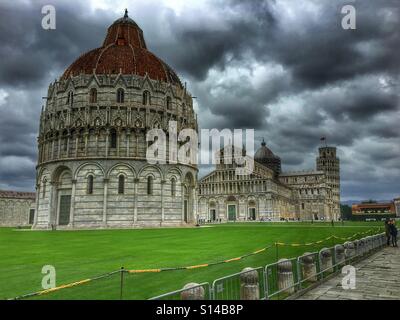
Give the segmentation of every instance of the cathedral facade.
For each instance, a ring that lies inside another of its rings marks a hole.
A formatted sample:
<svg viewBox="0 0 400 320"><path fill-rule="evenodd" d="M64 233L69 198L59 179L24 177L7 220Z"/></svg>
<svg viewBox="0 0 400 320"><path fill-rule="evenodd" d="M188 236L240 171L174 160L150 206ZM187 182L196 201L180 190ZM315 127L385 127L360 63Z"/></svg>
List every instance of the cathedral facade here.
<svg viewBox="0 0 400 320"><path fill-rule="evenodd" d="M167 130L169 121L176 121L178 132L185 128L197 129L197 120L193 108L192 98L174 71L164 62L148 50L142 30L126 13L123 18L116 20L109 28L102 46L81 55L64 73L60 79L49 85L46 104L41 113L38 143L39 151L36 184L36 211L33 228L37 229L60 228L93 228L182 225L193 224L195 220L195 187L197 183L197 166L179 163L150 165L146 156L147 146L146 135L150 129Z"/></svg>
<svg viewBox="0 0 400 320"><path fill-rule="evenodd" d="M319 155L316 160L316 170L285 172L281 172L281 159L272 152L263 140L260 148L254 154L254 171L247 175L235 175L236 165L218 162L214 171L199 180L198 191L198 215L199 219L210 222L217 221L269 221L292 220L336 220L340 218L340 179L339 160L336 156L336 148L327 146L319 148Z"/></svg>

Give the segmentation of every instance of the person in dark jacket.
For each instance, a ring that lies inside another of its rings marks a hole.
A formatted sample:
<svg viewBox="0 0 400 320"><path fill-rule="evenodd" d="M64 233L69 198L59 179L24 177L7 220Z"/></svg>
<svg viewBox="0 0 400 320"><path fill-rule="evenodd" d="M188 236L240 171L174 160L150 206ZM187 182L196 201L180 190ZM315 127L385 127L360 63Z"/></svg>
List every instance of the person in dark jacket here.
<svg viewBox="0 0 400 320"><path fill-rule="evenodd" d="M391 234L392 243L393 247L397 247L398 246L397 243L397 235L398 231L395 225L395 221L393 219L390 224L390 236Z"/></svg>
<svg viewBox="0 0 400 320"><path fill-rule="evenodd" d="M385 221L385 233L387 241L387 246L391 245L390 244L391 237L390 232L390 221L388 217Z"/></svg>

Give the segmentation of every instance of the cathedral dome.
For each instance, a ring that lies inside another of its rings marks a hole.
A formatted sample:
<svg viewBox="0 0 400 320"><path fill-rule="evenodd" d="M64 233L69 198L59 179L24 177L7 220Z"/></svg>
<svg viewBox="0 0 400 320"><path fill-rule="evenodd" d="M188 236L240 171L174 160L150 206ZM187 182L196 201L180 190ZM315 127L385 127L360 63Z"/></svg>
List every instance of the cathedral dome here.
<svg viewBox="0 0 400 320"><path fill-rule="evenodd" d="M271 150L267 147L265 141L263 140L262 144L261 142L261 147L257 150L254 156L254 160L255 160L258 162L262 162L267 159L275 157L275 156Z"/></svg>
<svg viewBox="0 0 400 320"><path fill-rule="evenodd" d="M269 168L273 170L278 174L281 172L281 160L278 156L274 155L272 151L267 147L265 141L263 140L262 144L261 142L261 147L257 150L254 156L254 160L261 164L262 164Z"/></svg>
<svg viewBox="0 0 400 320"><path fill-rule="evenodd" d="M71 76L76 76L80 74L120 74L135 74L143 77L147 74L150 79L157 80L173 84L182 88L181 81L175 72L168 65L155 55L148 50L143 36L143 32L139 26L129 16L126 9L124 17L116 20L109 28L105 39L102 46L83 54L68 67L60 79L65 80Z"/></svg>

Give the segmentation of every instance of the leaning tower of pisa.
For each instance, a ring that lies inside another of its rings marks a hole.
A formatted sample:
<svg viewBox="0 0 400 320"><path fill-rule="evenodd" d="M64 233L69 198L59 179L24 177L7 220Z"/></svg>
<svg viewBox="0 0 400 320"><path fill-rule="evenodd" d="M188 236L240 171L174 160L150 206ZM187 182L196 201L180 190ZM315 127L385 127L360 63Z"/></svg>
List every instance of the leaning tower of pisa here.
<svg viewBox="0 0 400 320"><path fill-rule="evenodd" d="M317 164L317 170L324 171L326 176L327 185L331 188L332 192L332 198L333 202L332 207L331 217L336 220L340 217L340 161L336 153L337 150L336 147L324 146L319 148L319 155L316 160Z"/></svg>

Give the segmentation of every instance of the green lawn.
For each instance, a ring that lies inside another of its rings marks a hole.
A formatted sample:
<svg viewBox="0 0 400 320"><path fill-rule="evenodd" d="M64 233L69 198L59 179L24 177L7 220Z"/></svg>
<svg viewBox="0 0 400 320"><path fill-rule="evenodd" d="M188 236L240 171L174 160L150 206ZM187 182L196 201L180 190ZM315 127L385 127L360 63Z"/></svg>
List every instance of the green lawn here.
<svg viewBox="0 0 400 320"><path fill-rule="evenodd" d="M126 230L60 231L35 231L0 228L0 298L9 298L40 290L42 277L41 270L44 265L54 265L57 273L57 286L96 276L100 274L116 270L122 266L126 269L139 269L186 266L208 263L237 257L257 250L275 242L293 242L306 243L316 241L332 235L344 237L373 228L376 230L382 223L347 223L343 226L337 224L333 227L328 223L235 223L193 228L146 229ZM327 243L305 247L279 247L278 252L273 248L262 253L237 261L198 269L171 271L147 274L130 274L124 276L123 298L128 299L144 299L180 288L188 282L211 282L216 278L240 271L245 267L259 267L275 261L278 253L279 258L297 256L307 251L315 251L324 246L331 246L335 243L330 239ZM48 299L118 299L120 292L120 274L72 288L65 289L35 298Z"/></svg>

